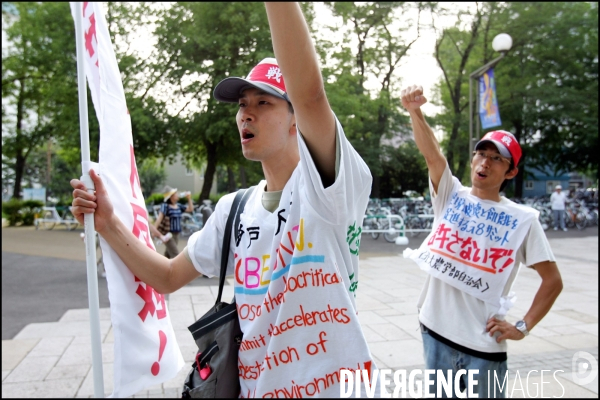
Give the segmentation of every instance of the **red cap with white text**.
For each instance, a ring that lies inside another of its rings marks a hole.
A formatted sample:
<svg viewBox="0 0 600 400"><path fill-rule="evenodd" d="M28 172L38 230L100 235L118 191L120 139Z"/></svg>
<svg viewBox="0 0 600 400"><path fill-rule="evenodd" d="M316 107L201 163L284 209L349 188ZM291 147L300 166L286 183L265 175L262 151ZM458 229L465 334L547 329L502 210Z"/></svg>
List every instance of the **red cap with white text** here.
<svg viewBox="0 0 600 400"><path fill-rule="evenodd" d="M519 143L511 132L500 130L495 131L491 131L485 134L483 138L475 145L475 150L479 150L480 146L488 142L493 143L496 147L501 155L507 158L512 158L515 167L517 166L522 154L522 150Z"/></svg>
<svg viewBox="0 0 600 400"><path fill-rule="evenodd" d="M214 91L214 96L216 100L224 102L237 103L243 91L249 88L257 88L269 94L283 99L289 102L289 99L287 95L283 76L275 58L265 58L251 70L246 78L232 77L226 78L217 84Z"/></svg>

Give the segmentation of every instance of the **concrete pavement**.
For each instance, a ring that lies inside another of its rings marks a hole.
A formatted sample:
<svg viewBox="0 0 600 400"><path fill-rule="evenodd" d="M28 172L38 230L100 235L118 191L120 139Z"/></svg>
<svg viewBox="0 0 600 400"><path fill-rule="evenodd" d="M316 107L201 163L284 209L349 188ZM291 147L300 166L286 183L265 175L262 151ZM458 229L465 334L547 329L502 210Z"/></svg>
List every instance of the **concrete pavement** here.
<svg viewBox="0 0 600 400"><path fill-rule="evenodd" d="M551 236L550 241L563 277L564 289L551 311L532 331L525 340L509 342L509 367L508 396L513 397L598 397L598 239L597 235L573 238ZM2 397L93 397L93 387L88 312L86 308L68 309L57 322L30 322L11 339L2 341ZM369 251L369 238L364 237L361 247L361 278L357 298L360 319L372 353L380 368L412 370L425 368L415 302L426 277L415 264L401 257L401 251L406 247L389 244L388 251ZM189 285L170 295L167 301L171 318L186 365L175 379L137 393L132 397L180 397L180 389L195 355L196 347L187 327L210 308L216 296L217 280L207 280L205 285ZM86 255L76 232L51 231L37 232L29 228L2 228L3 252L19 253L42 257L55 257L82 261ZM522 317L531 303L541 279L535 271L522 269L514 287L518 300L507 316L508 321L514 322ZM109 308L101 308L101 321L104 385L107 396L112 392L113 364L113 340ZM225 298L233 297L233 281L225 289ZM581 359L574 359L575 354L592 357L587 366ZM425 236L411 241L410 247L416 248ZM582 382L595 375L591 382Z"/></svg>

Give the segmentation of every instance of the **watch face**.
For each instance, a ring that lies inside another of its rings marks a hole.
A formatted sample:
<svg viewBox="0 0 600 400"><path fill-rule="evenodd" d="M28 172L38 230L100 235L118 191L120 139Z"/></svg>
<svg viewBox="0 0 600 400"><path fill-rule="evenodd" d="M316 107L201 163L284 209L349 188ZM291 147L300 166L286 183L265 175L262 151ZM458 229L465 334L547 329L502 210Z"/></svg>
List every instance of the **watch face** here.
<svg viewBox="0 0 600 400"><path fill-rule="evenodd" d="M519 329L523 329L524 327L524 322L522 321L518 321L516 325L517 328Z"/></svg>
<svg viewBox="0 0 600 400"><path fill-rule="evenodd" d="M525 322L521 320L522 321L518 321L515 326L517 329L526 335L528 334L528 333Z"/></svg>

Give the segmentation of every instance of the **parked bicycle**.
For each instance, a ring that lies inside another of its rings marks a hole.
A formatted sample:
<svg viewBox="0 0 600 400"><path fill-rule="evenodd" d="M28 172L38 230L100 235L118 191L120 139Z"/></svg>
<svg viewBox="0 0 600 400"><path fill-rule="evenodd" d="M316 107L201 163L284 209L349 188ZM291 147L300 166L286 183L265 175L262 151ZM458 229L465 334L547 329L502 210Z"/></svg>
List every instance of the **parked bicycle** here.
<svg viewBox="0 0 600 400"><path fill-rule="evenodd" d="M71 207L63 207L61 216L57 207L43 207L38 217L34 221L35 229L52 230L57 225L64 225L70 231L75 229L79 224L77 220L74 217L71 211Z"/></svg>
<svg viewBox="0 0 600 400"><path fill-rule="evenodd" d="M565 211L566 226L569 228L574 228L575 226L578 230L582 230L586 228L587 224L587 219L586 214L577 200L574 200L567 204Z"/></svg>

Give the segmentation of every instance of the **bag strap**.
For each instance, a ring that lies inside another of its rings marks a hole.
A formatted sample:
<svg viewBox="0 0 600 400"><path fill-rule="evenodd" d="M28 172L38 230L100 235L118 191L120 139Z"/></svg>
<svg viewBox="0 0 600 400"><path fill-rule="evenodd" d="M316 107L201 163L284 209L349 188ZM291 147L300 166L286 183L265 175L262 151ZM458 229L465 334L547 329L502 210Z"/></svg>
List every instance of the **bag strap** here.
<svg viewBox="0 0 600 400"><path fill-rule="evenodd" d="M230 248L232 229L232 224L235 230L239 224L240 218L240 214L243 212L246 201L254 190L254 186L247 189L240 189L237 193L234 199L226 224L223 239L221 262L221 267L219 279L219 290L215 305L217 306L221 301L222 293L225 280L226 271L230 253Z"/></svg>

